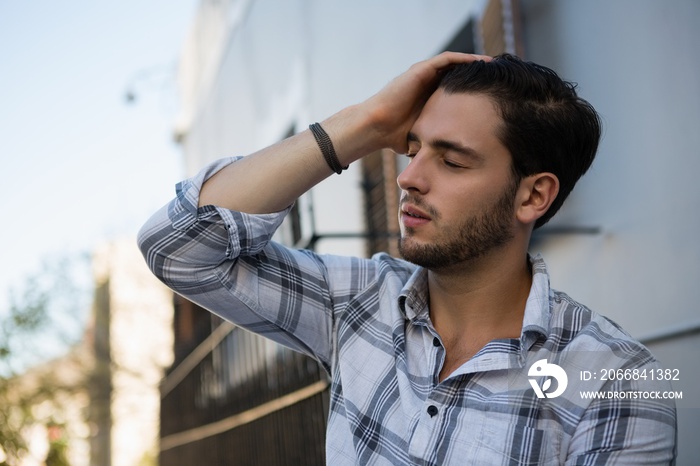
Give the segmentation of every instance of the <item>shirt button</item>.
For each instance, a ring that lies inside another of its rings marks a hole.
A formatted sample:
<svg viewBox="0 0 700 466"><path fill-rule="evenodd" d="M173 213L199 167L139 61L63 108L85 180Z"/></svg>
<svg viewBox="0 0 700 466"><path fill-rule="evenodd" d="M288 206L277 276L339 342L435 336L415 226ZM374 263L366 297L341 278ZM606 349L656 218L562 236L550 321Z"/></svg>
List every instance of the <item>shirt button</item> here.
<svg viewBox="0 0 700 466"><path fill-rule="evenodd" d="M427 409L427 413L431 416L429 417L433 417L438 414L438 409L436 406L432 405L429 405Z"/></svg>
<svg viewBox="0 0 700 466"><path fill-rule="evenodd" d="M433 341L433 345L436 347L438 347L440 346L440 342L439 338L435 337L434 337Z"/></svg>

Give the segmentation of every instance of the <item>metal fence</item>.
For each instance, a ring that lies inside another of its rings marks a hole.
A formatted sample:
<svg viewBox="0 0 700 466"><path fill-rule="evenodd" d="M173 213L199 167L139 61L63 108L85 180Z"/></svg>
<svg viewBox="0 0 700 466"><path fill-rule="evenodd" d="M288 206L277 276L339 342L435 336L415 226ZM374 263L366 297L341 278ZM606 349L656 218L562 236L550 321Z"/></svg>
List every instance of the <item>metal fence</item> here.
<svg viewBox="0 0 700 466"><path fill-rule="evenodd" d="M176 361L161 385L161 421L160 466L212 465L325 465L325 432L328 404L328 384L325 373L316 361L225 322L193 304L177 298L175 309Z"/></svg>

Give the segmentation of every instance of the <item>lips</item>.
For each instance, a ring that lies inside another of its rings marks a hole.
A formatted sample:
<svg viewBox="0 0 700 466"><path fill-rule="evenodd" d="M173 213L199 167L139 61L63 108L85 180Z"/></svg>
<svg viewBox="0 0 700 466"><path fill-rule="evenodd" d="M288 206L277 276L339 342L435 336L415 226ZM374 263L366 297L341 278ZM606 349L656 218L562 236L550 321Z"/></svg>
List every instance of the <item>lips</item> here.
<svg viewBox="0 0 700 466"><path fill-rule="evenodd" d="M415 218L421 219L430 220L430 216L419 209L411 205L407 204L402 207L402 214Z"/></svg>
<svg viewBox="0 0 700 466"><path fill-rule="evenodd" d="M431 221L430 215L426 213L414 206L410 204L404 204L401 209L401 221L404 226L408 228L415 228L426 224Z"/></svg>

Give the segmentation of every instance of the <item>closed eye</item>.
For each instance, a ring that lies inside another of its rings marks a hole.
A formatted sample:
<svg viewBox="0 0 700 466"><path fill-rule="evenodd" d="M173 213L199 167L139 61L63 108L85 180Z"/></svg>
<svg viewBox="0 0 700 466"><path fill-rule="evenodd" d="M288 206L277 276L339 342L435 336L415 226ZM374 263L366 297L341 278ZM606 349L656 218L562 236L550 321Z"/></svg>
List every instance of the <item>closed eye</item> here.
<svg viewBox="0 0 700 466"><path fill-rule="evenodd" d="M444 165L450 168L460 168L458 169L467 168L462 165L455 163L452 162L446 159L443 160Z"/></svg>

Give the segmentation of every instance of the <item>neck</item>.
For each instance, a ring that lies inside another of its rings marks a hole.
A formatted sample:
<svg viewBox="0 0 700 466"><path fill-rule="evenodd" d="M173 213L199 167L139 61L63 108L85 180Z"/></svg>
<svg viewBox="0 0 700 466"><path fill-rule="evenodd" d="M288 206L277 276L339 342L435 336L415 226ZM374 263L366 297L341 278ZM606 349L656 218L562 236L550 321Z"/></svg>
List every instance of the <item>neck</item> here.
<svg viewBox="0 0 700 466"><path fill-rule="evenodd" d="M516 338L520 336L525 306L531 285L532 279L526 253L513 253L513 251L496 251L492 254L486 255L446 270L429 270L430 313L434 326L446 344L450 341L463 341L465 335L470 335L468 341L485 340L482 345L493 339L500 338Z"/></svg>

